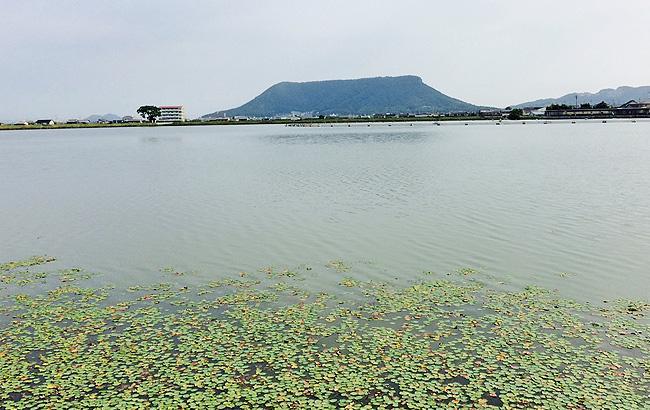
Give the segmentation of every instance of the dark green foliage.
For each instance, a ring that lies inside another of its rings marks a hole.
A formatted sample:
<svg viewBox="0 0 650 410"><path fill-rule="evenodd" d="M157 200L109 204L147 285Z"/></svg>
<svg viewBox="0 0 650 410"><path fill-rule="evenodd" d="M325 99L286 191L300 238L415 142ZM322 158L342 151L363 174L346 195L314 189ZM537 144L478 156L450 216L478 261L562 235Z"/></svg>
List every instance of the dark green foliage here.
<svg viewBox="0 0 650 410"><path fill-rule="evenodd" d="M605 109L610 108L610 105L603 101L601 101L601 102L595 105L594 108L599 109Z"/></svg>
<svg viewBox="0 0 650 410"><path fill-rule="evenodd" d="M511 120L518 120L522 118L523 114L523 110L522 109L514 108L516 109L512 109L508 115L508 119Z"/></svg>
<svg viewBox="0 0 650 410"><path fill-rule="evenodd" d="M208 117L237 116L253 116L260 117L281 115L293 112L311 112L322 115L343 114L363 115L393 113L470 112L479 111L478 107L445 95L423 83L421 78L416 76L402 76L400 77L383 77L348 80L336 80L299 83L291 82L284 82L276 84L251 101L237 108L205 115Z"/></svg>
<svg viewBox="0 0 650 410"><path fill-rule="evenodd" d="M574 108L574 107L564 104L551 104L545 109L550 110L569 110Z"/></svg>
<svg viewBox="0 0 650 410"><path fill-rule="evenodd" d="M137 113L141 115L144 119L146 119L151 122L155 122L156 119L161 115L161 111L159 107L155 106L147 105L143 105L145 106L141 106L137 109Z"/></svg>

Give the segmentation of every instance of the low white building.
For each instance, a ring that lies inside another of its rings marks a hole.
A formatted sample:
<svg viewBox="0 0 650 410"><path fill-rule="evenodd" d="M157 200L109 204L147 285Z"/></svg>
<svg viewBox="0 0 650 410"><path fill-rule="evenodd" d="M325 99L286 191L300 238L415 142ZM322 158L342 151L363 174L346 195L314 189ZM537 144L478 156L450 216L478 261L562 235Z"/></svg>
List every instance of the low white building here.
<svg viewBox="0 0 650 410"><path fill-rule="evenodd" d="M144 120L142 118L138 118L131 116L127 115L122 117L122 122L127 123L140 123Z"/></svg>
<svg viewBox="0 0 650 410"><path fill-rule="evenodd" d="M160 117L156 120L159 122L178 122L186 120L184 108L181 104L178 106L160 106L161 113Z"/></svg>

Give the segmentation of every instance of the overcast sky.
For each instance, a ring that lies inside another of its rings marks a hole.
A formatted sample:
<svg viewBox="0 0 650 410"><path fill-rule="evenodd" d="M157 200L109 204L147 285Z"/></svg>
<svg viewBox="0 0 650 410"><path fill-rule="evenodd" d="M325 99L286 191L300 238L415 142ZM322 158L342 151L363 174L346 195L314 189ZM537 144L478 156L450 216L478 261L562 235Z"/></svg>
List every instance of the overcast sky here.
<svg viewBox="0 0 650 410"><path fill-rule="evenodd" d="M449 95L478 105L503 106L544 97L555 97L574 91L591 91L623 85L650 85L650 0L610 1L588 0L548 0L532 2L518 0L430 1L215 1L132 1L0 0L0 122L51 117L61 119L106 113L131 114L142 104L184 104L191 117L243 104L276 82L333 79L410 74L419 75L429 85Z"/></svg>

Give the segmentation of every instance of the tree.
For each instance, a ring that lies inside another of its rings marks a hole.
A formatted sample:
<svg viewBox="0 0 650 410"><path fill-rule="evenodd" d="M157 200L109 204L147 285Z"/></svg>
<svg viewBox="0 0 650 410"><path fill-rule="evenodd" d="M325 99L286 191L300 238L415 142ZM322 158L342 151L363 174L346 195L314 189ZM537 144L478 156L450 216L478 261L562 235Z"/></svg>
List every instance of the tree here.
<svg viewBox="0 0 650 410"><path fill-rule="evenodd" d="M153 123L161 114L161 111L159 107L155 106L147 105L143 105L145 106L142 106L137 109L137 113L139 114L145 119Z"/></svg>
<svg viewBox="0 0 650 410"><path fill-rule="evenodd" d="M522 118L523 114L523 110L518 108L515 108L510 111L507 118L510 120L518 120Z"/></svg>
<svg viewBox="0 0 650 410"><path fill-rule="evenodd" d="M580 105L580 108L583 109L588 109L592 108L591 104L589 103L584 103Z"/></svg>
<svg viewBox="0 0 650 410"><path fill-rule="evenodd" d="M568 110L574 108L564 104L552 104L547 107L547 111L550 110Z"/></svg>
<svg viewBox="0 0 650 410"><path fill-rule="evenodd" d="M606 109L611 107L606 103L607 102L602 101L601 102L595 105L594 108L599 109Z"/></svg>

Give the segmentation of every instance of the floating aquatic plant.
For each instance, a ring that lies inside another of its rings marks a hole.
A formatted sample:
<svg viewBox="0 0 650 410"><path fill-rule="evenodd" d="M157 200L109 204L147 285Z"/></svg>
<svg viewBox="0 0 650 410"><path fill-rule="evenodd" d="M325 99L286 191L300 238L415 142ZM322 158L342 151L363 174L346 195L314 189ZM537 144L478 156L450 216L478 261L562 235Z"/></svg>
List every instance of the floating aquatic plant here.
<svg viewBox="0 0 650 410"><path fill-rule="evenodd" d="M41 256L34 256L30 258L22 260L8 262L0 264L0 271L6 271L13 270L17 268L25 267L29 267L37 265L41 265L47 263L55 261L57 259L46 255Z"/></svg>
<svg viewBox="0 0 650 410"><path fill-rule="evenodd" d="M60 284L45 292L3 293L0 321L0 408L47 408L285 408L346 409L377 408L484 408L638 409L650 406L650 329L645 319L649 306L644 301L616 301L601 309L561 298L557 293L532 286L513 293L491 289L473 281L468 283L437 279L430 275L405 287L341 278L338 282L363 294L362 300L341 300L342 295L314 294L300 287L300 271L271 270L215 281L193 289L168 283L131 287L125 295L115 295L111 289L82 287L86 272L73 270L59 271ZM7 274L30 267L16 262L2 271Z"/></svg>
<svg viewBox="0 0 650 410"><path fill-rule="evenodd" d="M346 265L343 261L339 260L333 260L329 262L325 265L329 268L333 269L337 272L341 273L342 272L346 272L350 270L349 266Z"/></svg>

